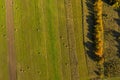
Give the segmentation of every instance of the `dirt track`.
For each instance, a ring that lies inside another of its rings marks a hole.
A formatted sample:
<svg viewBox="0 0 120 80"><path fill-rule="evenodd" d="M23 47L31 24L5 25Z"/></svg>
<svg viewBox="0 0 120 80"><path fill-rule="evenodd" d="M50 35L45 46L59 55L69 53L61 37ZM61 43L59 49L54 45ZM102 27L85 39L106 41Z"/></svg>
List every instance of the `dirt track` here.
<svg viewBox="0 0 120 80"><path fill-rule="evenodd" d="M7 40L8 46L8 62L9 66L8 64L9 68L9 74L10 80L16 80L16 65L15 56L14 43L14 29L13 20L13 16L12 3L13 5L12 0L6 0L6 19L7 33L7 38L8 42Z"/></svg>
<svg viewBox="0 0 120 80"><path fill-rule="evenodd" d="M79 80L79 74L78 65L78 61L76 51L75 35L74 31L74 27L73 16L72 7L71 0L65 0L66 13L67 23L66 22L67 30L68 39L69 47L69 55L70 59L71 73L71 79L74 80Z"/></svg>

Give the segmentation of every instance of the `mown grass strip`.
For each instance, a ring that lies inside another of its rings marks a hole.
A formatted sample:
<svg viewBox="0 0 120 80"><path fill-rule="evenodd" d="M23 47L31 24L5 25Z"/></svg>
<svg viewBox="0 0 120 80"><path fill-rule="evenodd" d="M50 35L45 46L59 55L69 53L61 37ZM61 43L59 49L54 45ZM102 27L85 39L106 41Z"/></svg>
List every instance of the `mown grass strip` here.
<svg viewBox="0 0 120 80"><path fill-rule="evenodd" d="M14 14L15 23L15 39L16 43L17 61L17 69L18 79L21 80L35 80L33 79L40 80L47 80L47 72L46 55L45 45L44 28L43 19L41 10L42 8L42 4L40 0L30 0L32 1L26 0L15 0L14 3Z"/></svg>
<svg viewBox="0 0 120 80"><path fill-rule="evenodd" d="M69 48L68 41L67 33L66 20L66 16L65 7L64 0L58 0L57 2L58 8L58 12L59 26L59 32L60 42L61 50L62 62L62 66L63 80L71 80L71 76L70 78L71 74L70 65L69 53L69 49L68 46Z"/></svg>
<svg viewBox="0 0 120 80"><path fill-rule="evenodd" d="M67 25L66 23L67 29L68 42L69 46L69 53L70 63L71 75L71 79L74 80L79 80L80 77L79 72L78 68L79 70L78 61L76 50L76 44L75 37L74 28L73 13L72 8L72 4L71 0L65 0L65 5L66 15L67 23L66 21Z"/></svg>
<svg viewBox="0 0 120 80"><path fill-rule="evenodd" d="M78 61L79 69L80 80L88 80L88 71L87 67L85 54L83 40L83 28L84 26L82 20L83 22L83 17L81 16L85 15L81 13L84 13L82 11L83 7L82 4L83 6L82 0L72 0L72 7L73 15L74 25L74 29L76 44L76 48Z"/></svg>
<svg viewBox="0 0 120 80"><path fill-rule="evenodd" d="M9 75L8 71L9 73L8 66L8 51L7 44L6 31L6 13L5 9L6 11L5 7L6 9L5 4L5 0L0 0L0 80L8 80L9 79Z"/></svg>
<svg viewBox="0 0 120 80"><path fill-rule="evenodd" d="M48 62L49 70L48 68L49 76L49 80L62 80L63 76L62 78L61 63L61 52L59 39L58 26L58 16L57 7L56 0L46 0L44 1L45 9L46 25L46 35L47 41L46 39L47 44L46 48L47 47L48 58L47 56L48 60Z"/></svg>

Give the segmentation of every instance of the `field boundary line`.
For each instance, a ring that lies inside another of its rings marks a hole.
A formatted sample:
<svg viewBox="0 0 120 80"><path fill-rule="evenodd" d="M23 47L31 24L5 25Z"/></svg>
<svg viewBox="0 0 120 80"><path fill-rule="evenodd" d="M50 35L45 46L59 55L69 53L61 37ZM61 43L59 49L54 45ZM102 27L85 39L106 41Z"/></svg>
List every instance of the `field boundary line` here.
<svg viewBox="0 0 120 80"><path fill-rule="evenodd" d="M8 50L8 58L9 70L9 74L10 80L17 80L17 77L16 64L15 50L14 41L14 23L13 18L14 20L13 15L13 0L6 0L6 20L7 32L7 36Z"/></svg>

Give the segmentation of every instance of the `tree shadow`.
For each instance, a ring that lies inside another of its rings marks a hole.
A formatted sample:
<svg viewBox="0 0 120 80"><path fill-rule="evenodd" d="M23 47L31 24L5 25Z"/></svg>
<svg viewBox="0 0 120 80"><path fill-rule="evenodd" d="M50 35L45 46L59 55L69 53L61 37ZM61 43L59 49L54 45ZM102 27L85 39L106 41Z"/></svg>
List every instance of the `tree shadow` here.
<svg viewBox="0 0 120 80"><path fill-rule="evenodd" d="M116 42L119 44L115 46L118 48L118 52L117 56L120 58L120 32L116 31L112 31L113 35L114 36L116 41ZM117 18L113 19L115 20L119 27L120 27L120 19L119 19ZM118 13L119 18L120 18L120 8L114 10Z"/></svg>
<svg viewBox="0 0 120 80"><path fill-rule="evenodd" d="M110 4L109 0L104 0L102 1L108 4Z"/></svg>
<svg viewBox="0 0 120 80"><path fill-rule="evenodd" d="M113 5L115 3L112 1L108 0L104 0L102 1L109 5Z"/></svg>
<svg viewBox="0 0 120 80"><path fill-rule="evenodd" d="M116 48L117 46L118 52L117 50L117 55L120 59L120 32L113 30L112 29L112 34L115 38L115 40L117 43Z"/></svg>
<svg viewBox="0 0 120 80"><path fill-rule="evenodd" d="M113 19L116 21L120 28L120 19L116 19L117 18ZM120 7L119 9L115 9L115 10L118 14L119 18L120 18Z"/></svg>
<svg viewBox="0 0 120 80"><path fill-rule="evenodd" d="M95 48L94 39L95 41L94 36L94 27L95 23L94 14L94 8L93 3L94 5L94 0L87 0L86 3L87 7L89 11L88 13L90 14L86 16L88 18L86 20L88 24L88 32L86 37L91 41L88 41L84 43L84 44L87 49L88 49L87 52L88 57L94 61L98 61L99 60L97 56L95 55L94 51L95 53L94 49L95 51Z"/></svg>
<svg viewBox="0 0 120 80"><path fill-rule="evenodd" d="M120 27L120 19L114 19L117 23Z"/></svg>

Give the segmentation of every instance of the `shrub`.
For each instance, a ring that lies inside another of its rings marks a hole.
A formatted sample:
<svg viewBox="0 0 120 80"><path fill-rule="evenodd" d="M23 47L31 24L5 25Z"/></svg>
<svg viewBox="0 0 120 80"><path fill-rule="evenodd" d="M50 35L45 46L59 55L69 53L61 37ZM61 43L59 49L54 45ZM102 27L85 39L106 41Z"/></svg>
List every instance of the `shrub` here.
<svg viewBox="0 0 120 80"><path fill-rule="evenodd" d="M105 66L104 71L105 76L111 77L115 77L116 75L120 75L120 60L116 59L112 59L114 60L110 60L104 63L104 68Z"/></svg>

